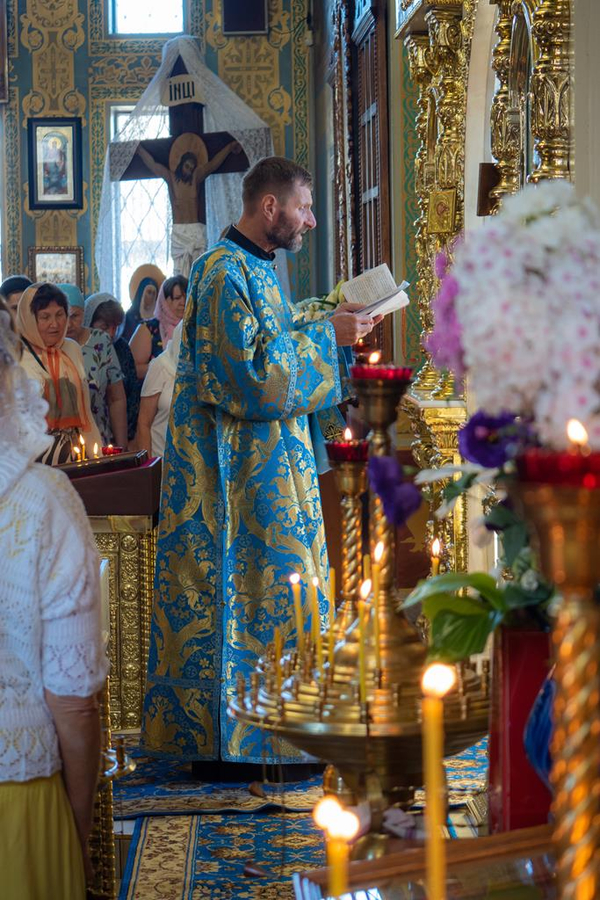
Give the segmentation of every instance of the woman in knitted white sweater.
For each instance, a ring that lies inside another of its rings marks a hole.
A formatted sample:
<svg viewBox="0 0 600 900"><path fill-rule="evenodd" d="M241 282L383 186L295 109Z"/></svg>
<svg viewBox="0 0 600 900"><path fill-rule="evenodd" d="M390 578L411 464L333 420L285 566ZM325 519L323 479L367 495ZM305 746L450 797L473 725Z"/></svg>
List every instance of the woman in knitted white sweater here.
<svg viewBox="0 0 600 900"><path fill-rule="evenodd" d="M85 900L85 874L90 874L87 847L99 761L100 731L96 695L105 681L107 663L100 631L98 559L82 503L63 473L32 461L52 442L45 431L46 404L15 360L16 350L7 312L0 310L0 534L2 538L2 564L0 568L0 868L3 900Z"/></svg>

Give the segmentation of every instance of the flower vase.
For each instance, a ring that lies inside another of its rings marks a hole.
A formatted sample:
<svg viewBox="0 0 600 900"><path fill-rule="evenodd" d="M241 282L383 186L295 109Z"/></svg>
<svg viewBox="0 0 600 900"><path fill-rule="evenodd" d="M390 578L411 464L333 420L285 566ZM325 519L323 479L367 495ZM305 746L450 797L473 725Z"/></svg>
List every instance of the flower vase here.
<svg viewBox="0 0 600 900"><path fill-rule="evenodd" d="M528 624L517 626L502 626L494 634L491 683L488 796L491 834L544 824L548 821L551 798L550 792L531 766L525 751L524 733L531 710L551 666L551 643L549 634Z"/></svg>

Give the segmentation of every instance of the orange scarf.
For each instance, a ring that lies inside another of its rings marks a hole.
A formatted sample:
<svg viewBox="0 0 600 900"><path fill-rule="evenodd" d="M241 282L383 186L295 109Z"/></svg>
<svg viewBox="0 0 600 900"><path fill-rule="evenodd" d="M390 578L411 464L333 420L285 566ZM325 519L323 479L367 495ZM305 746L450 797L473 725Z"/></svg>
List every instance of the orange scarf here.
<svg viewBox="0 0 600 900"><path fill-rule="evenodd" d="M60 340L53 348L46 347L39 333L35 316L31 309L31 305L40 285L35 283L24 292L19 302L17 313L17 327L19 332L32 349L45 369L44 388L44 397L50 406L46 418L49 431L64 430L72 428L85 432L89 430L90 426L84 395L83 383L76 362L77 347L75 343L65 338L68 322L65 323L65 331Z"/></svg>

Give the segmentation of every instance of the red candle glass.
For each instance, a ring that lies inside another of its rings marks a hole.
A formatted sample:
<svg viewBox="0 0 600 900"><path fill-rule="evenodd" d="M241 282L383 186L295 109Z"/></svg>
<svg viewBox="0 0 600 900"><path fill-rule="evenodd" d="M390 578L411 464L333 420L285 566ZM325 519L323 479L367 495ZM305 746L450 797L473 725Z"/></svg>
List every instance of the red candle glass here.
<svg viewBox="0 0 600 900"><path fill-rule="evenodd" d="M544 483L560 486L580 487L590 489L600 489L600 453L587 453L577 448L564 451L551 451L538 448L534 448L524 452L516 460L517 469L519 477L522 482L536 483Z"/></svg>
<svg viewBox="0 0 600 900"><path fill-rule="evenodd" d="M102 456L110 456L117 455L123 453L123 448L118 446L108 445L110 446L104 446L101 448Z"/></svg>
<svg viewBox="0 0 600 900"><path fill-rule="evenodd" d="M411 380L413 372L412 368L398 366L391 364L370 364L366 364L354 365L349 368L353 379L366 379L407 382Z"/></svg>
<svg viewBox="0 0 600 900"><path fill-rule="evenodd" d="M329 460L332 462L366 462L368 457L368 442L365 440L352 440L331 441L326 443L326 448Z"/></svg>

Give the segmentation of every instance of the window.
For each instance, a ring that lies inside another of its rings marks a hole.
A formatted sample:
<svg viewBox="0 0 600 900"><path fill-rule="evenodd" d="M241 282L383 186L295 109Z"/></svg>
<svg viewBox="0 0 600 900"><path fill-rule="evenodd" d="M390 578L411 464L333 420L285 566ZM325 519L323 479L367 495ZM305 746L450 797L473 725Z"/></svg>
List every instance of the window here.
<svg viewBox="0 0 600 900"><path fill-rule="evenodd" d="M162 0L116 0L108 0L110 7L110 30L112 34L176 34L184 32L184 19L183 0L171 3L166 3Z"/></svg>
<svg viewBox="0 0 600 900"><path fill-rule="evenodd" d="M162 178L115 182L112 186L114 218L112 230L114 244L113 248L114 270L117 274L115 288L116 294L126 310L130 305L129 281L134 270L140 265L153 262L167 275L171 268L170 253L171 209L167 185ZM118 106L111 109L111 136L113 140L125 124L133 108ZM169 137L167 120L164 127L164 133L156 135L160 137Z"/></svg>

